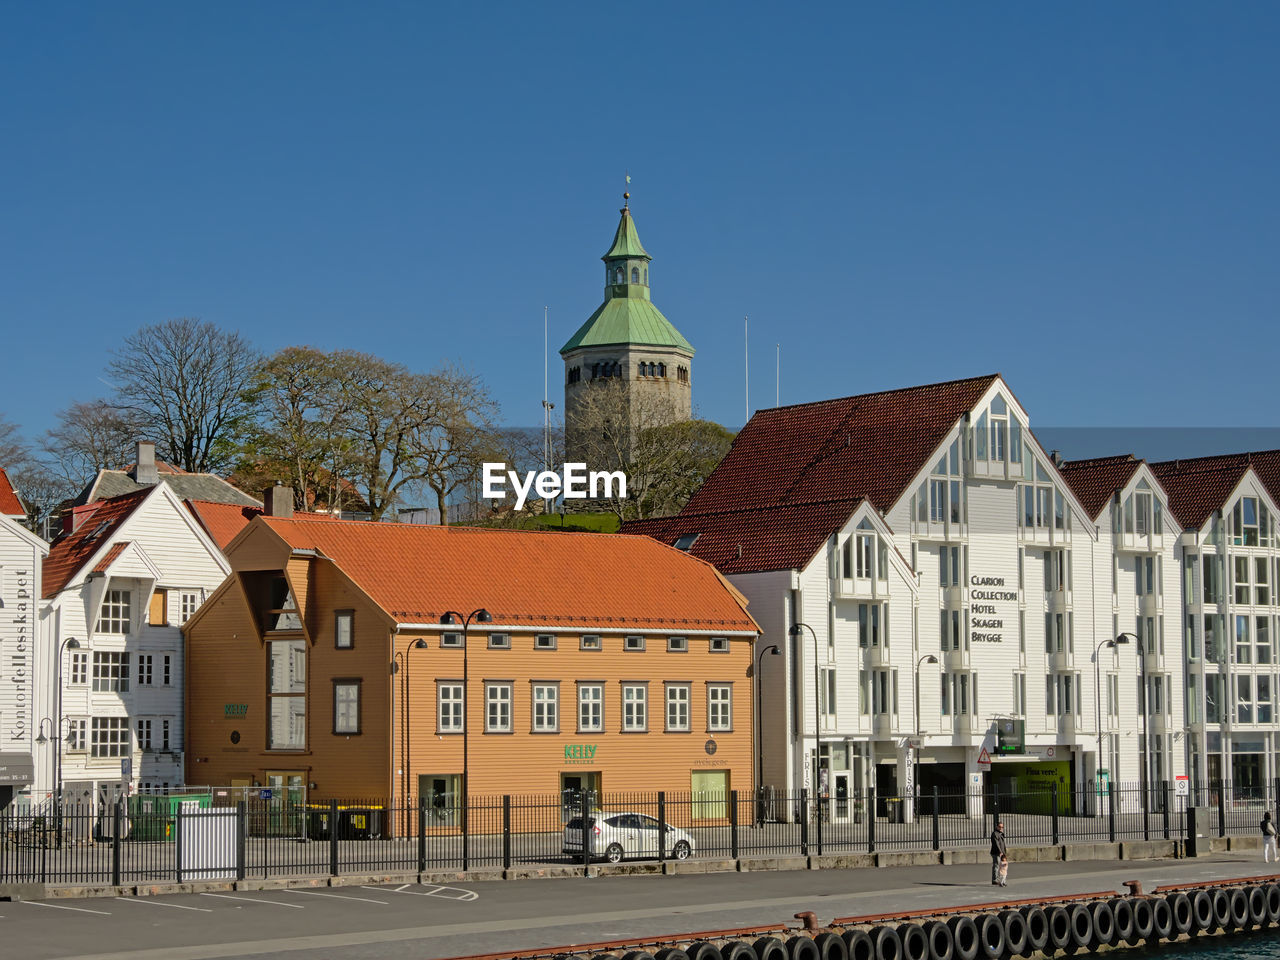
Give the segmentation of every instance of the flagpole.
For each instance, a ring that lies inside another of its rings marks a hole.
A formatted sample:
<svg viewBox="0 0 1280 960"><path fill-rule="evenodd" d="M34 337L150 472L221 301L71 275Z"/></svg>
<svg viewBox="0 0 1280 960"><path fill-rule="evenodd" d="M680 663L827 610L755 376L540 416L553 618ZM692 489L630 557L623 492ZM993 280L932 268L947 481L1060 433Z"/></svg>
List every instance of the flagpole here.
<svg viewBox="0 0 1280 960"><path fill-rule="evenodd" d="M744 315L744 409L745 413L744 420L744 425L750 418L749 393L749 353L748 330L748 316Z"/></svg>

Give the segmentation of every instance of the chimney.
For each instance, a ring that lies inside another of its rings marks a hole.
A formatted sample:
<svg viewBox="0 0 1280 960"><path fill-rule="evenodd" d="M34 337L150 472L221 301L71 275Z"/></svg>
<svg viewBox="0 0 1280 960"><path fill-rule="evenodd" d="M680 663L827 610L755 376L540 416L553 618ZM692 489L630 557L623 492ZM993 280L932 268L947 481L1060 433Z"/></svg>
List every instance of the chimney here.
<svg viewBox="0 0 1280 960"><path fill-rule="evenodd" d="M1061 466L1063 459L1059 451L1055 449L1050 451L1050 457L1055 466Z"/></svg>
<svg viewBox="0 0 1280 960"><path fill-rule="evenodd" d="M294 506L293 489L278 483L274 486L268 488L263 492L264 515L287 519L293 516Z"/></svg>
<svg viewBox="0 0 1280 960"><path fill-rule="evenodd" d="M136 483L145 486L152 486L158 483L158 474L155 458L155 443L147 441L137 441L136 450L135 466L133 478Z"/></svg>

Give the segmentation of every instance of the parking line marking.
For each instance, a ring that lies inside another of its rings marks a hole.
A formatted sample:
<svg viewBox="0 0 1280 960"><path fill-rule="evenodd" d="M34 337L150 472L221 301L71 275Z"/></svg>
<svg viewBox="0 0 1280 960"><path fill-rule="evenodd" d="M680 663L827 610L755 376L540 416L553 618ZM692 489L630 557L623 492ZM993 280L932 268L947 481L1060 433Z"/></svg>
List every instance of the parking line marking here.
<svg viewBox="0 0 1280 960"><path fill-rule="evenodd" d="M423 891L407 890L408 884L401 887L392 889L368 886L363 888L411 895L435 897L463 902L470 902L478 899L479 895L475 892L452 887L427 884L422 884L422 886L431 888Z"/></svg>
<svg viewBox="0 0 1280 960"><path fill-rule="evenodd" d="M117 897L113 899L126 902L159 906L181 909L203 912L212 912L210 909L169 903L146 899L139 899L123 897Z"/></svg>
<svg viewBox="0 0 1280 960"><path fill-rule="evenodd" d="M112 915L108 912L88 909L48 903L37 901L21 901L30 905L57 909L61 909L101 915Z"/></svg>
<svg viewBox="0 0 1280 960"><path fill-rule="evenodd" d="M294 909L306 909L302 905L285 903L286 902L265 900L244 896L238 896L210 893L203 893L200 895L204 896L228 899L235 901L244 901L255 903L281 906Z"/></svg>
<svg viewBox="0 0 1280 960"><path fill-rule="evenodd" d="M292 889L287 889L287 892L303 895L308 895L340 899L344 899L388 905L389 901L383 901L374 899L322 893L312 891Z"/></svg>

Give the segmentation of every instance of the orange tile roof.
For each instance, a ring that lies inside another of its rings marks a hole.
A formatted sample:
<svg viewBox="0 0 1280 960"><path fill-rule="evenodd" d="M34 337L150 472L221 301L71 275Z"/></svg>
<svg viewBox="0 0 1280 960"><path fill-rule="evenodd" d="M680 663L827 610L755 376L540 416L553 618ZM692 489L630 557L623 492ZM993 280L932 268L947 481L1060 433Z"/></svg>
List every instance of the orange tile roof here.
<svg viewBox="0 0 1280 960"><path fill-rule="evenodd" d="M55 540L43 565L42 594L46 599L54 596L70 582L82 566L90 560L119 526L146 498L155 488L148 488L138 492L98 502L87 512L76 530Z"/></svg>
<svg viewBox="0 0 1280 960"><path fill-rule="evenodd" d="M183 502L209 535L223 552L234 539L255 517L264 515L264 508L218 502L188 499ZM296 512L295 517L322 520L333 520L337 518L322 514Z"/></svg>
<svg viewBox="0 0 1280 960"><path fill-rule="evenodd" d="M330 560L399 623L437 623L447 609L465 613L484 606L497 624L626 630L758 632L759 628L745 610L745 601L711 565L647 538L622 535L505 530L311 519L263 517L252 522L265 524L294 549L312 549Z"/></svg>
<svg viewBox="0 0 1280 960"><path fill-rule="evenodd" d="M1267 450L1166 461L1149 465L1168 493L1171 509L1186 529L1200 529L1215 509L1227 507L1226 499L1239 483L1248 469L1253 469L1273 499L1280 501L1280 450Z"/></svg>
<svg viewBox="0 0 1280 960"><path fill-rule="evenodd" d="M107 553L94 568L92 572L96 574L105 574L111 565L130 544L132 541L122 541L112 545Z"/></svg>
<svg viewBox="0 0 1280 960"><path fill-rule="evenodd" d="M20 517L25 518L26 510L20 499L17 495L4 468L0 468L0 514L16 518Z"/></svg>

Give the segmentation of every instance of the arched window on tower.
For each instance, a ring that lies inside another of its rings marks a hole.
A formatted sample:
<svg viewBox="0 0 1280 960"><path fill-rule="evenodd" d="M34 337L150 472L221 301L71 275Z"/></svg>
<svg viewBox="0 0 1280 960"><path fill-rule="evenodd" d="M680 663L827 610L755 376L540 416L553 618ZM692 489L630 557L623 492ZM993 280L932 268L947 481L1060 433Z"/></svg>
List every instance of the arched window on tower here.
<svg viewBox="0 0 1280 960"><path fill-rule="evenodd" d="M644 280L643 282L647 285L648 283L647 266L644 270Z"/></svg>
<svg viewBox="0 0 1280 960"><path fill-rule="evenodd" d="M661 378L665 378L667 374L666 375L666 370L665 363L657 363L657 376Z"/></svg>
<svg viewBox="0 0 1280 960"><path fill-rule="evenodd" d="M615 283L619 284L623 283L623 268L619 267L615 269Z"/></svg>
<svg viewBox="0 0 1280 960"><path fill-rule="evenodd" d="M643 361L638 364L638 376L642 377L646 376L646 365Z"/></svg>
<svg viewBox="0 0 1280 960"><path fill-rule="evenodd" d="M639 268L637 267L632 267L631 272L631 283L639 283L640 279Z"/></svg>

